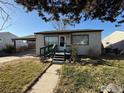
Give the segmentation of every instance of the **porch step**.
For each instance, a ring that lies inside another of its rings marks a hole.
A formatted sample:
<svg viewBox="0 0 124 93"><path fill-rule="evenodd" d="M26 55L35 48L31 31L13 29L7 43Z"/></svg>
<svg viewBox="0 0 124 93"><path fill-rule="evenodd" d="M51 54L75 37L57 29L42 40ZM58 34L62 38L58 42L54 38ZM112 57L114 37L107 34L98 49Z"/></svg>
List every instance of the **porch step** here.
<svg viewBox="0 0 124 93"><path fill-rule="evenodd" d="M62 58L53 58L53 60L58 61L64 61L64 57Z"/></svg>
<svg viewBox="0 0 124 93"><path fill-rule="evenodd" d="M54 54L56 55L64 55L64 52L58 52L56 53ZM66 55L70 55L70 53L66 53Z"/></svg>
<svg viewBox="0 0 124 93"><path fill-rule="evenodd" d="M64 56L60 55L55 55L54 58L64 58Z"/></svg>
<svg viewBox="0 0 124 93"><path fill-rule="evenodd" d="M65 62L63 61L57 61L53 60L53 63L56 64L63 64Z"/></svg>
<svg viewBox="0 0 124 93"><path fill-rule="evenodd" d="M58 52L56 53L55 54L55 55L53 59L53 63L57 63L60 64L64 63L64 52Z"/></svg>

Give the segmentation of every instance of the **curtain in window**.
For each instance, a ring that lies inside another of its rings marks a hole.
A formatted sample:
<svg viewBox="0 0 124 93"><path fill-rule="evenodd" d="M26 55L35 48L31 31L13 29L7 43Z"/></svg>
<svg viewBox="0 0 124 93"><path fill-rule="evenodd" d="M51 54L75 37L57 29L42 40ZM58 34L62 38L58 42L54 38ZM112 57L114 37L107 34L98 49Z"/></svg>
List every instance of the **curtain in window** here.
<svg viewBox="0 0 124 93"><path fill-rule="evenodd" d="M88 45L89 43L89 36L87 35L74 35L72 38L72 43L75 44Z"/></svg>

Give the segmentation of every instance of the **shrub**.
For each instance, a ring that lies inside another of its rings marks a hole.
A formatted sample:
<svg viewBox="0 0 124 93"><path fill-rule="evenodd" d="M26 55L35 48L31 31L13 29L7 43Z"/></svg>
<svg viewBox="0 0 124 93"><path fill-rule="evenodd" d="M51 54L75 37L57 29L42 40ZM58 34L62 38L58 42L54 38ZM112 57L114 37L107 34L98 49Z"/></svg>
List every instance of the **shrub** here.
<svg viewBox="0 0 124 93"><path fill-rule="evenodd" d="M71 60L74 62L78 61L77 60L77 51L78 53L77 48L74 44L72 47L71 45Z"/></svg>
<svg viewBox="0 0 124 93"><path fill-rule="evenodd" d="M2 51L4 51L6 53L13 53L15 50L14 46L10 45L6 45L5 48L2 49Z"/></svg>

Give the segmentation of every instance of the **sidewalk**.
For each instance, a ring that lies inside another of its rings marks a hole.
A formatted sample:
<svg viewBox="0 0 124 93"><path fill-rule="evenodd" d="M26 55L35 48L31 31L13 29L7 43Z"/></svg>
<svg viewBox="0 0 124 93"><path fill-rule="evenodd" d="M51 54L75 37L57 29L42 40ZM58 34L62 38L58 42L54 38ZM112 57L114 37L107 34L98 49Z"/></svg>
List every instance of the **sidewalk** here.
<svg viewBox="0 0 124 93"><path fill-rule="evenodd" d="M53 91L56 86L59 79L59 75L58 77L56 70L61 68L61 65L57 64L54 64L49 68L48 69L46 72L47 73L42 74L44 75L42 76L41 77L37 83L33 86L31 90L26 93L53 93Z"/></svg>

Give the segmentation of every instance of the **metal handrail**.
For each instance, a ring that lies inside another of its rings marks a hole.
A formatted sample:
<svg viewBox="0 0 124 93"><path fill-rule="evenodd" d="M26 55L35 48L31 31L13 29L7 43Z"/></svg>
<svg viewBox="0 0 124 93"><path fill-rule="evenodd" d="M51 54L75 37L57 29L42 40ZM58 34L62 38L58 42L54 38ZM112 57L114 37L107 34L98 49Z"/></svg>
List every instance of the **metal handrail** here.
<svg viewBox="0 0 124 93"><path fill-rule="evenodd" d="M64 61L66 61L66 52L67 52L65 48L64 50Z"/></svg>
<svg viewBox="0 0 124 93"><path fill-rule="evenodd" d="M57 49L57 45L55 45L57 44L53 45L53 47L51 51L52 53L52 59L55 55L55 53Z"/></svg>
<svg viewBox="0 0 124 93"><path fill-rule="evenodd" d="M40 49L40 56L48 57L49 56L53 57L55 54L56 49L57 51L57 45L55 44L51 45L45 46L41 48ZM43 49L43 52L44 50L43 54L41 53Z"/></svg>

